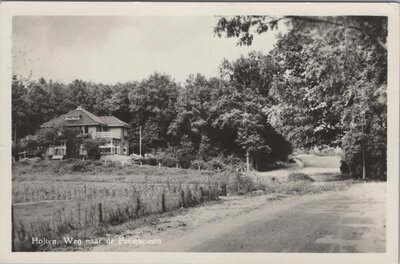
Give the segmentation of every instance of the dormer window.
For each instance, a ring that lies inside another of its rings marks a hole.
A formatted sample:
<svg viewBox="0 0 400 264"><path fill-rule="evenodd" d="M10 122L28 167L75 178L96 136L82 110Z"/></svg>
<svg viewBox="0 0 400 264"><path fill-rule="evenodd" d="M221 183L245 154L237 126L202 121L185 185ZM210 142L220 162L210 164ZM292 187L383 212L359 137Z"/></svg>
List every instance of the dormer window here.
<svg viewBox="0 0 400 264"><path fill-rule="evenodd" d="M65 117L65 120L79 120L80 119L80 115L69 115Z"/></svg>

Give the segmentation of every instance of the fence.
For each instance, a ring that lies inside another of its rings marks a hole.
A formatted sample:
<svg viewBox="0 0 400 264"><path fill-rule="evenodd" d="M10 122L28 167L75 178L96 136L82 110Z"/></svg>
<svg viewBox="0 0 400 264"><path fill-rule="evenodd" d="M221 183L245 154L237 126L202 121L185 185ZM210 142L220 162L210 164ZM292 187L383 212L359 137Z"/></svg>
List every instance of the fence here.
<svg viewBox="0 0 400 264"><path fill-rule="evenodd" d="M14 217L15 211L15 205L12 206L12 245L13 251L33 251L38 250L39 245L32 244L32 237L38 237L50 239L59 239L61 235L77 230L91 228L98 228L110 225L117 225L130 220L153 214L158 214L167 212L182 208L195 206L205 201L216 200L220 196L226 196L226 185L215 185L203 185L169 186L161 192L133 192L131 196L124 199L120 199L103 200L99 203L97 199L87 200L76 200L76 205L69 208L59 208L53 215L51 219L33 221L28 223L16 222Z"/></svg>
<svg viewBox="0 0 400 264"><path fill-rule="evenodd" d="M13 183L12 199L13 203L24 203L48 201L59 200L73 200L92 199L110 197L116 198L137 196L150 191L155 192L176 192L176 190L188 187L193 188L191 187L201 184L173 183L163 183L141 184L117 183L113 184L108 182L102 183L97 182L95 183L85 184L73 182L34 182L26 182L22 183L16 182ZM211 183L203 185L212 185Z"/></svg>

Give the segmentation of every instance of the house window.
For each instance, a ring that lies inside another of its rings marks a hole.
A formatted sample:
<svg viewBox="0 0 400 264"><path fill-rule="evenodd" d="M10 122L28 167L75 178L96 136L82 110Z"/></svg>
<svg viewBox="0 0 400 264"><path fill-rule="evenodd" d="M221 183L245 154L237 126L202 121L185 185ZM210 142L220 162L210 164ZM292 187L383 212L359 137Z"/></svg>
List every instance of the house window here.
<svg viewBox="0 0 400 264"><path fill-rule="evenodd" d="M84 129L85 133L88 133L88 126L85 126Z"/></svg>
<svg viewBox="0 0 400 264"><path fill-rule="evenodd" d="M65 119L66 120L79 120L80 119L80 115L68 115L70 116L66 116Z"/></svg>

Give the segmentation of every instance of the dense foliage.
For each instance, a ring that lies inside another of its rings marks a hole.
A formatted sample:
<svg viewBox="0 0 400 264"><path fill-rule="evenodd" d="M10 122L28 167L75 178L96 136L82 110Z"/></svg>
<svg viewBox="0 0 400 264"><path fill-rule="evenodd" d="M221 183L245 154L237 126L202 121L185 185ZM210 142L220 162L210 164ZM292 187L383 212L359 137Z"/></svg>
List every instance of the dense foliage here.
<svg viewBox="0 0 400 264"><path fill-rule="evenodd" d="M283 20L287 22L288 32L280 36L274 49L269 53L274 65L273 77L269 92L275 104L268 110L270 123L283 135L297 147L306 147L341 146L344 151L344 162L342 166L356 177L361 177L363 164L365 164L368 177L384 178L386 169L386 149L387 111L386 107L387 61L386 39L387 35L387 17L282 17L278 18L264 17L222 17L214 29L219 36L224 34L228 37L239 37L238 45L250 45L254 34L259 34L277 27L279 21Z"/></svg>
<svg viewBox="0 0 400 264"><path fill-rule="evenodd" d="M224 61L221 65L221 77L208 79L201 75L190 76L182 86L166 75L156 73L139 82L121 83L114 85L106 85L76 80L69 84L56 83L42 79L35 81L20 80L14 76L13 83L13 118L14 141L36 133L41 138L48 139L39 141L41 146L47 146L54 142L54 137L41 135L49 129L39 129L42 123L80 106L97 115L113 115L131 124L132 128L129 132L131 152L139 153L139 127L143 128L142 152L155 154L163 163L173 163L185 168L198 167L197 163L202 163L201 167L221 169L235 157L242 162L235 162L235 168L244 167L243 162L248 152L254 168L263 170L276 160L285 160L291 151L291 145L268 124L268 118L265 108L271 105L269 96L269 81L264 78L271 69L261 67L262 55L253 53L234 62ZM30 105L35 107L21 107L21 104ZM76 153L73 143L71 152ZM251 78L246 77L248 73L252 74ZM26 120L30 120L28 127ZM91 147L96 147L87 143Z"/></svg>
<svg viewBox="0 0 400 264"><path fill-rule="evenodd" d="M143 134L143 154L152 152L160 163L184 167L223 169L228 163L241 168L246 155L250 156L254 169L263 170L277 160L286 160L293 146L303 148L339 146L344 150L342 168L357 177L362 175L362 165L366 165L367 176L384 178L386 170L386 138L387 120L386 97L387 75L387 17L299 17L287 16L276 18L260 16L237 16L233 17L221 17L214 30L218 36L239 37L238 45L250 45L253 40L253 35L276 29L281 20L287 23L287 32L279 35L275 47L267 54L252 52L233 61L222 60L219 77L207 78L200 74L189 76L183 84L176 83L169 75L154 73L145 80L109 85L76 80L68 84L44 80L24 80L14 76L12 86L12 118L13 138L15 143L25 136L35 134L42 123L80 106L97 115L113 115L132 125L129 135L131 152L138 153L140 126Z"/></svg>

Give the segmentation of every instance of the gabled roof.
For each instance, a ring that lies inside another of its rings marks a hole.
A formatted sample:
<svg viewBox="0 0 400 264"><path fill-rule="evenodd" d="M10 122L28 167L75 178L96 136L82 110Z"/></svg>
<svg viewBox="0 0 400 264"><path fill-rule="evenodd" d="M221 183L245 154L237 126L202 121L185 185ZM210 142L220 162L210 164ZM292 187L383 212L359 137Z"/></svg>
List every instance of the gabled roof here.
<svg viewBox="0 0 400 264"><path fill-rule="evenodd" d="M125 122L113 116L103 116L99 117L101 121L107 125L109 127L125 127L130 128L131 126Z"/></svg>
<svg viewBox="0 0 400 264"><path fill-rule="evenodd" d="M83 107L77 107L76 109L58 117L51 120L41 125L41 127L57 127L59 126L64 127L68 127L88 125L94 125L114 127L130 127L130 125L112 116L99 117L82 108Z"/></svg>

